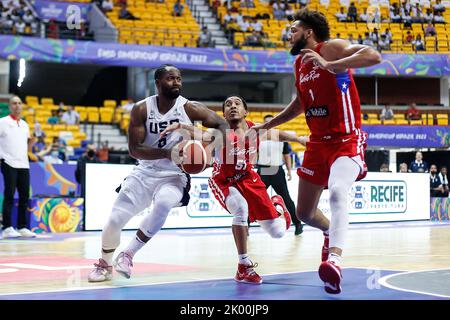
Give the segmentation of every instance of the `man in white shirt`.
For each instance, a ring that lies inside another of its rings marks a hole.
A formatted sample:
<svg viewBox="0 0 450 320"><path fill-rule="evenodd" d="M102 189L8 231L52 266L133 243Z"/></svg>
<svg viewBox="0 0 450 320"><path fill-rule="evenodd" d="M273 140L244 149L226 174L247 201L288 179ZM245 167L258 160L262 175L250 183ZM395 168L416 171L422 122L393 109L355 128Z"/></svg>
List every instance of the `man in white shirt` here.
<svg viewBox="0 0 450 320"><path fill-rule="evenodd" d="M64 123L68 125L78 125L80 121L80 114L79 116L78 112L74 111L74 107L70 105L67 106L67 111L63 113L61 120Z"/></svg>
<svg viewBox="0 0 450 320"><path fill-rule="evenodd" d="M31 138L28 124L21 119L22 107L22 102L19 97L15 96L10 99L9 107L10 111L9 115L0 119L0 148L1 170L4 180L4 197L2 213L3 213L3 238L32 237L37 236L27 228L27 212L29 196L30 182L28 152L35 141ZM12 225L11 216L16 188L19 194L17 231Z"/></svg>
<svg viewBox="0 0 450 320"><path fill-rule="evenodd" d="M346 22L347 20L347 13L345 13L344 8L345 7L341 7L339 12L335 14L336 17L339 22Z"/></svg>
<svg viewBox="0 0 450 320"><path fill-rule="evenodd" d="M290 214L292 221L295 226L295 235L300 235L303 231L303 230L300 220L297 218L295 205L289 194L285 174L283 167L283 161L286 165L286 172L289 180L292 180L291 171L292 169L289 146L287 142L271 141L262 141L259 147L258 172L267 189L270 185L277 194L282 197ZM266 115L264 118L264 123L269 121L274 117L270 115Z"/></svg>

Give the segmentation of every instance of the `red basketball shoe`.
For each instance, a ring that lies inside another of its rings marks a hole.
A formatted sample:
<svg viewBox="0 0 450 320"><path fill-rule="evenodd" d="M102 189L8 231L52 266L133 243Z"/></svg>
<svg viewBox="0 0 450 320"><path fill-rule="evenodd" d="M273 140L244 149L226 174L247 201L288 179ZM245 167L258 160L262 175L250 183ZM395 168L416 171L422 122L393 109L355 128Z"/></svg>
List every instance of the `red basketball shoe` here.
<svg viewBox="0 0 450 320"><path fill-rule="evenodd" d="M322 262L318 270L320 279L324 282L324 288L327 293L333 294L337 294L341 292L341 287L340 285L342 277L342 273L340 267L335 265L334 263L329 261L324 261L326 262Z"/></svg>
<svg viewBox="0 0 450 320"><path fill-rule="evenodd" d="M240 282L242 282L252 284L261 284L262 282L262 278L253 270L259 265L256 263L248 266L243 264L238 264L238 269L235 276L235 281Z"/></svg>
<svg viewBox="0 0 450 320"><path fill-rule="evenodd" d="M271 198L273 204L277 209L277 206L281 206L286 222L286 230L288 230L291 224L291 218L290 214L285 205L285 203L282 197L278 195L276 195Z"/></svg>
<svg viewBox="0 0 450 320"><path fill-rule="evenodd" d="M322 262L323 262L328 260L329 250L329 235L327 235L324 233L323 232L324 238L324 243L322 249L322 259L321 257Z"/></svg>

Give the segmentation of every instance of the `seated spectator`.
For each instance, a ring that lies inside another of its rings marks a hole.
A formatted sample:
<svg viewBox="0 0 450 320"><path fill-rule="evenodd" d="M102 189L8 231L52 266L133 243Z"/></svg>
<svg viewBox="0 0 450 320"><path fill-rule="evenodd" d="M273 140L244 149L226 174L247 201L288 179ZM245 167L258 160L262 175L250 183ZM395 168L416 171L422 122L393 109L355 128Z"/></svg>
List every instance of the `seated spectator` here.
<svg viewBox="0 0 450 320"><path fill-rule="evenodd" d="M441 0L436 0L436 2L433 6L433 11L434 15L438 15L436 14L441 13L445 12L446 8L445 7L441 2Z"/></svg>
<svg viewBox="0 0 450 320"><path fill-rule="evenodd" d="M363 44L364 41L360 33L358 36L357 42L359 43L357 44Z"/></svg>
<svg viewBox="0 0 450 320"><path fill-rule="evenodd" d="M173 15L176 16L182 16L184 8L184 6L185 5L181 4L180 0L176 0L178 1L174 4L173 9Z"/></svg>
<svg viewBox="0 0 450 320"><path fill-rule="evenodd" d="M47 119L47 123L50 124L56 124L60 123L60 118L59 118L57 110L52 110L51 112L51 116Z"/></svg>
<svg viewBox="0 0 450 320"><path fill-rule="evenodd" d="M392 109L389 105L385 105L381 112L380 117L381 120L390 120L394 118L394 113Z"/></svg>
<svg viewBox="0 0 450 320"><path fill-rule="evenodd" d="M119 19L136 20L140 20L132 14L127 9L126 4L122 4L118 15Z"/></svg>
<svg viewBox="0 0 450 320"><path fill-rule="evenodd" d="M441 182L440 178L437 173L437 166L433 163L430 167L430 196L433 197L440 197L444 190L443 186Z"/></svg>
<svg viewBox="0 0 450 320"><path fill-rule="evenodd" d="M45 136L43 135L39 135L41 136L37 136L37 140L36 141L33 145L32 148L32 152L33 154L37 154L46 149L47 147L46 143L45 142Z"/></svg>
<svg viewBox="0 0 450 320"><path fill-rule="evenodd" d="M285 9L285 4L280 1L281 0L275 0L277 1L272 4L272 7L274 11L276 10L279 10L284 11Z"/></svg>
<svg viewBox="0 0 450 320"><path fill-rule="evenodd" d="M263 34L263 26L261 22L257 21L257 19L253 19L253 22L251 24L251 28L262 36Z"/></svg>
<svg viewBox="0 0 450 320"><path fill-rule="evenodd" d="M65 150L65 146L62 142L58 137L54 137L53 140L52 144L43 150L42 150L37 154L38 158L45 162L52 163L60 164L61 163L66 159Z"/></svg>
<svg viewBox="0 0 450 320"><path fill-rule="evenodd" d="M66 124L69 125L78 125L80 122L80 116L78 112L74 110L74 107L70 105L67 106L67 111L66 111L62 114L61 121Z"/></svg>
<svg viewBox="0 0 450 320"><path fill-rule="evenodd" d="M245 18L239 23L238 23L240 30L240 31L244 32L248 32L250 28L251 25L250 24L248 19L246 18Z"/></svg>
<svg viewBox="0 0 450 320"><path fill-rule="evenodd" d="M365 45L369 46L374 47L374 45L373 41L370 37L369 33L367 31L365 34L365 38L363 39L362 44Z"/></svg>
<svg viewBox="0 0 450 320"><path fill-rule="evenodd" d="M400 23L402 22L402 18L400 14L400 11L397 7L395 10L390 12L390 16L391 22L396 23Z"/></svg>
<svg viewBox="0 0 450 320"><path fill-rule="evenodd" d="M420 34L419 33L416 37L416 38L412 43L414 50L418 51L422 51L425 50L424 44L423 42Z"/></svg>
<svg viewBox="0 0 450 320"><path fill-rule="evenodd" d="M36 18L30 9L27 8L25 11L24 15L22 16L22 20L27 24L31 24L32 22L36 20Z"/></svg>
<svg viewBox="0 0 450 320"><path fill-rule="evenodd" d="M372 40L374 44L377 44L379 40L379 33L377 28L373 28L375 29L371 32L370 33L370 37Z"/></svg>
<svg viewBox="0 0 450 320"><path fill-rule="evenodd" d="M77 167L75 171L75 177L76 181L80 184L81 190L81 196L85 196L85 179L86 163L98 163L100 162L96 155L96 148L91 144L87 146L86 151L77 161Z"/></svg>
<svg viewBox="0 0 450 320"><path fill-rule="evenodd" d="M288 39L290 31L290 26L288 25L282 30L281 37L281 42L282 40L285 46Z"/></svg>
<svg viewBox="0 0 450 320"><path fill-rule="evenodd" d="M447 173L447 168L446 166L442 166L439 175L439 179L441 184L443 188L443 191L442 191L440 196L443 197L448 197L449 195L449 185Z"/></svg>
<svg viewBox="0 0 450 320"><path fill-rule="evenodd" d="M57 148L52 148L51 152L44 156L42 158L45 163L56 164L63 164L63 160L62 160L57 156L59 155L58 150Z"/></svg>
<svg viewBox="0 0 450 320"><path fill-rule="evenodd" d="M262 42L261 35L255 30L253 30L252 34L246 37L245 44L245 45L250 46L262 46Z"/></svg>
<svg viewBox="0 0 450 320"><path fill-rule="evenodd" d="M442 12L438 12L438 13L434 15L434 23L445 24L445 19L442 14Z"/></svg>
<svg viewBox="0 0 450 320"><path fill-rule="evenodd" d="M380 172L393 172L389 170L389 165L387 163L383 163L380 167Z"/></svg>
<svg viewBox="0 0 450 320"><path fill-rule="evenodd" d="M406 163L401 163L399 166L399 172L402 173L408 173L408 168Z"/></svg>
<svg viewBox="0 0 450 320"><path fill-rule="evenodd" d="M393 37L392 33L388 27L384 32L381 33L382 37L384 35L389 42L392 43L392 37Z"/></svg>
<svg viewBox="0 0 450 320"><path fill-rule="evenodd" d="M34 127L33 131L33 135L37 138L41 137L41 136L45 138L45 133L42 129L42 127L40 123L36 121Z"/></svg>
<svg viewBox="0 0 450 320"><path fill-rule="evenodd" d="M295 14L295 10L288 4L287 6L286 4L285 16L287 19L291 18L292 20L292 18Z"/></svg>
<svg viewBox="0 0 450 320"><path fill-rule="evenodd" d="M346 22L347 20L347 13L345 13L344 8L345 7L341 7L339 12L335 14L336 17L338 22Z"/></svg>
<svg viewBox="0 0 450 320"><path fill-rule="evenodd" d="M284 20L285 18L285 11L282 9L275 9L274 7L273 11L273 15L275 20Z"/></svg>
<svg viewBox="0 0 450 320"><path fill-rule="evenodd" d="M381 51L387 50L391 50L390 43L390 42L386 37L384 34L382 34L380 40L378 42L378 50Z"/></svg>
<svg viewBox="0 0 450 320"><path fill-rule="evenodd" d="M207 47L211 47L212 45L212 35L210 31L209 32L207 26L203 26L202 30L197 41L197 46L200 47L206 48Z"/></svg>
<svg viewBox="0 0 450 320"><path fill-rule="evenodd" d="M240 7L249 8L255 8L254 0L241 0L240 3Z"/></svg>
<svg viewBox="0 0 450 320"><path fill-rule="evenodd" d="M367 12L367 8L364 8L363 14L362 12L359 16L359 21L362 22L367 22L368 18Z"/></svg>
<svg viewBox="0 0 450 320"><path fill-rule="evenodd" d="M430 36L435 36L437 33L435 27L430 23L428 23L427 27L425 29L425 37Z"/></svg>
<svg viewBox="0 0 450 320"><path fill-rule="evenodd" d="M404 44L412 44L412 43L414 39L413 34L412 35L411 31L407 31L407 34L404 40Z"/></svg>
<svg viewBox="0 0 450 320"><path fill-rule="evenodd" d="M16 31L16 34L23 35L25 34L25 30L26 26L25 22L21 20L20 20L16 22L14 26Z"/></svg>
<svg viewBox="0 0 450 320"><path fill-rule="evenodd" d="M424 23L432 23L434 20L434 16L431 10L431 9L427 8L429 9L426 9L426 12L423 17Z"/></svg>
<svg viewBox="0 0 450 320"><path fill-rule="evenodd" d="M131 112L132 108L133 108L135 103L133 99L130 97L129 99L128 97L128 102L120 107L121 108L125 110L127 112Z"/></svg>
<svg viewBox="0 0 450 320"><path fill-rule="evenodd" d="M412 18L412 22L415 23L423 23L424 19L423 12L422 14L422 9L419 3L415 3L417 4L412 8L412 15L411 13Z"/></svg>
<svg viewBox="0 0 450 320"><path fill-rule="evenodd" d="M351 44L358 44L358 41L355 39L354 39L352 34L350 34L348 40Z"/></svg>
<svg viewBox="0 0 450 320"><path fill-rule="evenodd" d="M411 28L412 20L412 18L410 12L405 10L402 14L402 21L404 25L405 28Z"/></svg>
<svg viewBox="0 0 450 320"><path fill-rule="evenodd" d="M428 172L428 165L424 160L423 162L423 157L422 152L418 151L415 156L415 161L411 162L410 166L408 171L411 172L415 173L422 172Z"/></svg>
<svg viewBox="0 0 450 320"><path fill-rule="evenodd" d="M356 22L357 18L357 9L354 2L351 2L349 7L348 10L348 17L349 21L354 22Z"/></svg>
<svg viewBox="0 0 450 320"><path fill-rule="evenodd" d="M114 4L112 0L103 0L101 4L102 11L105 13L108 12L113 11Z"/></svg>

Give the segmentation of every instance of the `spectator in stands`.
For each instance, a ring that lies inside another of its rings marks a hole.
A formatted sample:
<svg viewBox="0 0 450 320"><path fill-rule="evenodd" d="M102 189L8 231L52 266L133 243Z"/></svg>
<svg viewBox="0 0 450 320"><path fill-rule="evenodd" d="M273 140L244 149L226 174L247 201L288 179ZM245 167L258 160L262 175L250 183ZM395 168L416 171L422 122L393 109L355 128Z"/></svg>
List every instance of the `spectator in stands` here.
<svg viewBox="0 0 450 320"><path fill-rule="evenodd" d="M246 18L245 18L240 21L242 22L238 22L238 23L240 30L240 31L244 32L248 32L250 28L250 23L248 19Z"/></svg>
<svg viewBox="0 0 450 320"><path fill-rule="evenodd" d="M63 164L63 160L59 158L59 154L58 145L52 145L51 148L50 152L46 153L43 157L42 155L42 159L45 163L56 164Z"/></svg>
<svg viewBox="0 0 450 320"><path fill-rule="evenodd" d="M77 167L75 172L75 176L76 180L80 186L80 192L82 197L86 196L85 195L85 170L86 163L96 163L100 162L96 155L96 150L94 146L92 145L88 145L85 154L84 154L78 159L77 163Z"/></svg>
<svg viewBox="0 0 450 320"><path fill-rule="evenodd" d="M440 179L437 173L437 166L433 163L430 167L430 196L433 197L440 197L440 196L444 191L444 189Z"/></svg>
<svg viewBox="0 0 450 320"><path fill-rule="evenodd" d="M382 34L381 32L382 37L384 35L389 42L392 43L392 39L393 37L392 33L388 27Z"/></svg>
<svg viewBox="0 0 450 320"><path fill-rule="evenodd" d="M435 27L430 23L429 22L425 30L425 37L430 36L435 36L437 33Z"/></svg>
<svg viewBox="0 0 450 320"><path fill-rule="evenodd" d="M445 19L442 14L442 12L438 12L438 13L434 15L434 23L445 24Z"/></svg>
<svg viewBox="0 0 450 320"><path fill-rule="evenodd" d="M348 40L351 44L358 44L358 41L355 39L354 39L352 34L350 34Z"/></svg>
<svg viewBox="0 0 450 320"><path fill-rule="evenodd" d="M391 22L396 23L400 23L402 22L402 18L400 14L400 10L401 9L397 8L393 11L391 11L390 16Z"/></svg>
<svg viewBox="0 0 450 320"><path fill-rule="evenodd" d="M404 10L401 16L402 17L402 21L404 25L404 28L411 28L412 20L412 18L409 10Z"/></svg>
<svg viewBox="0 0 450 320"><path fill-rule="evenodd" d="M73 109L75 108L71 105L68 105L67 107L67 111L64 112L61 119L62 123L64 123L68 125L78 125L80 122L80 116L78 112Z"/></svg>
<svg viewBox="0 0 450 320"><path fill-rule="evenodd" d="M252 46L256 47L261 46L263 45L260 33L259 33L255 30L253 30L252 34L248 35L245 40L245 45L248 46Z"/></svg>
<svg viewBox="0 0 450 320"><path fill-rule="evenodd" d="M416 37L416 38L412 43L414 50L418 51L422 51L425 50L424 44L421 37L421 34L418 34Z"/></svg>
<svg viewBox="0 0 450 320"><path fill-rule="evenodd" d="M389 170L389 164L385 163L383 163L380 167L380 172L393 172Z"/></svg>
<svg viewBox="0 0 450 320"><path fill-rule="evenodd" d="M51 19L50 19L47 25L47 38L58 39L59 37L59 27L55 19L53 18Z"/></svg>
<svg viewBox="0 0 450 320"><path fill-rule="evenodd" d="M335 14L336 17L338 22L346 22L347 20L347 13L345 13L345 11L344 7L341 7L339 12Z"/></svg>
<svg viewBox="0 0 450 320"><path fill-rule="evenodd" d="M101 4L102 11L105 13L108 12L113 11L114 4L112 0L103 0Z"/></svg>
<svg viewBox="0 0 450 320"><path fill-rule="evenodd" d="M52 110L51 112L51 116L47 119L47 123L50 124L58 124L60 122L60 118L58 116L57 110Z"/></svg>
<svg viewBox="0 0 450 320"><path fill-rule="evenodd" d="M109 158L109 149L108 145L109 143L107 139L106 141L102 142L101 143L101 148L97 151L96 155L99 161L104 162L108 162Z"/></svg>
<svg viewBox="0 0 450 320"><path fill-rule="evenodd" d="M272 7L274 11L277 10L285 10L285 4L280 1L281 0L276 0L272 5Z"/></svg>
<svg viewBox="0 0 450 320"><path fill-rule="evenodd" d="M125 110L127 112L131 112L132 109L135 103L133 99L130 96L127 103L121 106L121 108Z"/></svg>
<svg viewBox="0 0 450 320"><path fill-rule="evenodd" d="M367 8L364 8L363 13L362 12L359 16L359 22L367 22L368 18L367 12Z"/></svg>
<svg viewBox="0 0 450 320"><path fill-rule="evenodd" d="M426 9L426 12L423 17L424 18L424 22L426 23L430 23L434 21L434 16L431 9L427 8L429 9Z"/></svg>
<svg viewBox="0 0 450 320"><path fill-rule="evenodd" d="M16 33L15 31L15 33L19 35L24 35L25 33L26 24L25 23L23 20L20 20L14 23L16 24L14 25Z"/></svg>
<svg viewBox="0 0 450 320"><path fill-rule="evenodd" d="M234 43L234 33L241 30L237 22L233 17L228 23L226 27L225 32L227 37L231 43Z"/></svg>
<svg viewBox="0 0 450 320"><path fill-rule="evenodd" d="M408 168L406 163L401 163L399 166L399 172L402 173L408 173Z"/></svg>
<svg viewBox="0 0 450 320"><path fill-rule="evenodd" d="M36 18L32 12L28 7L25 11L24 15L22 16L22 20L27 24L31 24L32 22L36 20Z"/></svg>
<svg viewBox="0 0 450 320"><path fill-rule="evenodd" d="M408 171L411 172L415 173L422 172L428 172L429 168L428 169L428 165L424 160L423 162L423 157L422 152L418 151L415 156L415 161L411 162L410 166Z"/></svg>
<svg viewBox="0 0 450 320"><path fill-rule="evenodd" d="M257 20L258 19L253 19L253 22L251 24L251 28L262 36L264 35L263 31L263 27L262 23Z"/></svg>
<svg viewBox="0 0 450 320"><path fill-rule="evenodd" d="M288 4L287 3L285 13L285 17L288 19L292 19L292 18L295 14L295 10Z"/></svg>
<svg viewBox="0 0 450 320"><path fill-rule="evenodd" d="M445 12L446 8L445 7L441 2L441 0L436 0L436 2L433 6L433 11L434 15L438 15L436 14L441 13Z"/></svg>
<svg viewBox="0 0 450 320"><path fill-rule="evenodd" d="M197 46L200 47L206 48L207 47L212 47L212 35L210 31L208 30L207 26L203 26L202 30L197 41Z"/></svg>
<svg viewBox="0 0 450 320"><path fill-rule="evenodd" d="M372 40L374 44L377 44L379 40L379 33L377 28L373 28L375 29L371 32L370 33L370 37Z"/></svg>
<svg viewBox="0 0 450 320"><path fill-rule="evenodd" d="M273 15L275 20L284 20L285 18L285 8L284 4L281 3L280 0L278 0L272 5L273 11Z"/></svg>
<svg viewBox="0 0 450 320"><path fill-rule="evenodd" d="M420 111L416 108L416 104L415 103L411 103L408 108L406 114L406 119L409 120L421 120L421 116Z"/></svg>
<svg viewBox="0 0 450 320"><path fill-rule="evenodd" d="M139 18L135 17L132 13L127 10L127 5L125 4L121 4L121 7L118 14L119 19L134 20L139 20Z"/></svg>
<svg viewBox="0 0 450 320"><path fill-rule="evenodd" d="M446 166L442 166L439 174L439 178L441 185L442 183L443 190L441 194L441 197L448 197L449 195L449 183L447 173L447 168Z"/></svg>
<svg viewBox="0 0 450 320"><path fill-rule="evenodd" d="M414 39L414 38L411 32L409 31L407 31L407 34L404 40L404 44L412 44L412 43Z"/></svg>
<svg viewBox="0 0 450 320"><path fill-rule="evenodd" d="M385 105L381 112L380 117L381 120L390 120L394 118L394 113L390 105Z"/></svg>
<svg viewBox="0 0 450 320"><path fill-rule="evenodd" d="M240 3L240 7L249 8L255 8L254 0L241 0Z"/></svg>
<svg viewBox="0 0 450 320"><path fill-rule="evenodd" d="M42 137L40 136L45 137L45 133L42 129L42 127L40 123L36 121L34 127L33 131L33 135L37 138Z"/></svg>
<svg viewBox="0 0 450 320"><path fill-rule="evenodd" d="M33 144L32 148L32 152L33 154L37 154L46 149L47 147L46 143L45 142L45 136L43 135L39 135L41 136L36 136L37 138L36 142Z"/></svg>
<svg viewBox="0 0 450 320"><path fill-rule="evenodd" d="M348 12L347 17L348 15L348 21L352 22L356 22L357 18L357 9L354 3L355 2L351 2L349 8L348 7Z"/></svg>
<svg viewBox="0 0 450 320"><path fill-rule="evenodd" d="M290 26L288 25L282 30L281 37L281 41L283 41L283 44L286 45L290 31Z"/></svg>
<svg viewBox="0 0 450 320"><path fill-rule="evenodd" d="M418 2L417 2L415 6L413 6L412 11L412 15L411 13L412 19L412 23L423 23L424 19L423 13L422 12L422 8Z"/></svg>
<svg viewBox="0 0 450 320"><path fill-rule="evenodd" d="M180 0L177 0L173 7L173 15L176 16L181 17L183 14L184 6L185 5L181 4Z"/></svg>
<svg viewBox="0 0 450 320"><path fill-rule="evenodd" d="M359 43L357 44L363 44L364 40L361 35L360 33L358 36L357 42Z"/></svg>
<svg viewBox="0 0 450 320"><path fill-rule="evenodd" d="M365 35L365 37L363 41L362 42L363 45L365 45L369 46L374 47L374 45L373 41L368 32L366 32Z"/></svg>
<svg viewBox="0 0 450 320"><path fill-rule="evenodd" d="M378 50L381 51L387 50L391 50L390 43L390 42L386 37L386 35L382 34L379 41L378 42Z"/></svg>

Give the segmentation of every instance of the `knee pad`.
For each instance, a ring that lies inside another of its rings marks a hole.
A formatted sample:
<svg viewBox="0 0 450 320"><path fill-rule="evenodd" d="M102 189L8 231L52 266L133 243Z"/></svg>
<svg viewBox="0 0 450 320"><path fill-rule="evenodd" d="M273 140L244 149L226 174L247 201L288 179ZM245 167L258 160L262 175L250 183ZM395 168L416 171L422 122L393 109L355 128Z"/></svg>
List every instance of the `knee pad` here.
<svg viewBox="0 0 450 320"><path fill-rule="evenodd" d="M239 192L233 188L230 188L230 193L226 199L225 202L228 209L233 215L232 225L247 226L248 224L248 205L246 201Z"/></svg>
<svg viewBox="0 0 450 320"><path fill-rule="evenodd" d="M286 231L286 222L281 218L275 218L277 219L265 220L259 221L259 223L265 232L266 232L273 238L281 238L285 235Z"/></svg>

